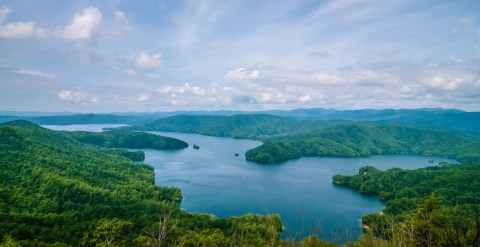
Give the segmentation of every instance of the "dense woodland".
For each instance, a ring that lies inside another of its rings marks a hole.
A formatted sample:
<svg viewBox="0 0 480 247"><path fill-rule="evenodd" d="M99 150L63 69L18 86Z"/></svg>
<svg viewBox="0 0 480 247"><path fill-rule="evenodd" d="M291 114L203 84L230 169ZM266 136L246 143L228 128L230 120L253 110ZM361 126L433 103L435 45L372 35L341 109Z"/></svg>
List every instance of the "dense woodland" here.
<svg viewBox="0 0 480 247"><path fill-rule="evenodd" d="M391 246L480 246L480 162L457 165L443 163L438 166L414 170L404 170L395 168L384 171L380 171L373 167L364 167L359 170L359 174L354 176L334 175L333 180L336 184L350 187L364 193L377 194L381 199L386 201L387 205L382 214L377 213L365 216L362 220L367 233L360 242L366 245Z"/></svg>
<svg viewBox="0 0 480 247"><path fill-rule="evenodd" d="M259 216L253 215L223 219L216 219L213 215L193 214L182 211L178 206L182 198L180 189L155 186L153 168L144 164L137 164L127 158L114 154L105 148L80 143L66 133L45 129L25 121L17 121L0 126L0 226L1 246L185 246L225 246L237 244L247 246L263 246L279 240L282 225L278 215Z"/></svg>
<svg viewBox="0 0 480 247"><path fill-rule="evenodd" d="M79 131L69 132L64 132L64 134L68 135L79 142L109 148L126 148L137 149L141 148L166 150L171 150L180 149L188 147L188 143L184 142L184 141L173 138L156 135L143 132L137 132L122 130L112 130L114 131L94 132Z"/></svg>
<svg viewBox="0 0 480 247"><path fill-rule="evenodd" d="M386 154L413 154L432 155L450 158L463 162L468 162L480 159L480 141L445 132L425 130L391 123L355 123L357 124L338 125L311 132L270 138L266 140L264 144L247 152L246 159L261 163L275 163L306 156L337 157L357 157Z"/></svg>
<svg viewBox="0 0 480 247"><path fill-rule="evenodd" d="M212 136L225 137L229 137L245 139L257 139L262 140L267 137L274 135L285 134L301 133L334 125L346 122L344 121L315 121L301 120L293 118L275 116L271 115L256 114L256 115L243 114L241 115L226 116L184 115L174 116L157 120L146 124L130 127L126 129L158 131L194 133Z"/></svg>

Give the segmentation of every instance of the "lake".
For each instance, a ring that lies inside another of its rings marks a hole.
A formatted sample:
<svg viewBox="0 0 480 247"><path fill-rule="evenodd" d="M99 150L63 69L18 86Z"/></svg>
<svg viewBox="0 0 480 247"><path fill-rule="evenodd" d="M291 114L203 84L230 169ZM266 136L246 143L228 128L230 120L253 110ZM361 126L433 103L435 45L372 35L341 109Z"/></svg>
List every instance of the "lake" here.
<svg viewBox="0 0 480 247"><path fill-rule="evenodd" d="M345 187L334 185L331 177L336 174L352 175L357 173L359 168L366 165L371 165L383 170L393 167L399 167L405 169L414 169L433 165L427 161L432 159L436 164L441 161L454 162L453 160L431 157L408 155L375 156L364 158L303 158L273 165L262 165L246 161L244 155L246 151L261 144L257 141L205 136L194 134L156 132L151 133L177 138L189 143L189 148L177 151L164 151L145 149L146 158L144 162L155 167L155 183L162 186L175 186L180 188L184 196L181 207L190 212L199 212L213 214L219 217L237 216L249 213L257 213L261 214L274 213L280 214L284 226L283 239L293 239L313 231L320 232L325 239L342 242L357 239L361 232L361 217L366 214L382 211L385 205L374 196L364 195ZM73 130L100 131L104 127L112 127L112 125L76 125L76 127L68 126L43 126L58 130ZM193 144L199 145L199 149L192 149Z"/></svg>

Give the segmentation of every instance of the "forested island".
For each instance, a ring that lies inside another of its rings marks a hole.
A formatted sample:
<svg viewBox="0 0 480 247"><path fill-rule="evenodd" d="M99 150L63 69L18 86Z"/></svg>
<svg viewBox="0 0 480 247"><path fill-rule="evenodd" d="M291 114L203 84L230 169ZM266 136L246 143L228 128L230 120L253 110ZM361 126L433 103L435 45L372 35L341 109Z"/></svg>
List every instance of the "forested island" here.
<svg viewBox="0 0 480 247"><path fill-rule="evenodd" d="M459 132L448 132L444 129L434 130L417 127L385 122L355 122L348 120L306 120L268 115L255 115L243 114L230 116L195 116L183 115L170 117L157 120L150 123L124 128L136 130L147 130L195 133L205 135L262 140L264 144L247 152L245 156L247 160L267 164L281 162L302 157L362 157L385 154L410 154L433 155L455 159L462 162L466 162L480 159L480 142L475 138L471 138Z"/></svg>

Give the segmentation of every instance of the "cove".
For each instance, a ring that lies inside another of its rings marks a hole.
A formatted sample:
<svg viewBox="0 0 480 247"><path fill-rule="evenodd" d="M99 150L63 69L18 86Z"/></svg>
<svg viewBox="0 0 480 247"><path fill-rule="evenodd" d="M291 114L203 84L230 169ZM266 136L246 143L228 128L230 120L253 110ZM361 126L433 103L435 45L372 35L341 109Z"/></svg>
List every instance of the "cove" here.
<svg viewBox="0 0 480 247"><path fill-rule="evenodd" d="M153 166L155 170L155 184L163 186L175 186L181 188L184 198L180 206L187 211L213 214L219 217L237 216L249 213L257 213L261 214L274 213L280 214L285 228L282 237L286 239L298 239L315 231L322 235L324 239L341 242L357 239L362 232L360 219L363 215L381 211L385 206L377 197L362 194L358 192L332 183L332 176L336 174L352 175L357 173L360 167L370 165L383 170L393 167L408 169L414 169L432 165L428 160L433 160L436 164L441 161L455 162L451 160L434 157L407 155L377 156L362 158L303 158L273 165L261 165L246 161L244 155L245 151L261 144L257 141L232 139L180 133L150 132L183 140L189 143L189 148L178 151L143 150L146 155L145 163ZM76 127L68 126L43 126L59 130L72 130L101 131L101 127L113 127L109 125L77 125ZM199 145L199 149L192 149L193 144Z"/></svg>

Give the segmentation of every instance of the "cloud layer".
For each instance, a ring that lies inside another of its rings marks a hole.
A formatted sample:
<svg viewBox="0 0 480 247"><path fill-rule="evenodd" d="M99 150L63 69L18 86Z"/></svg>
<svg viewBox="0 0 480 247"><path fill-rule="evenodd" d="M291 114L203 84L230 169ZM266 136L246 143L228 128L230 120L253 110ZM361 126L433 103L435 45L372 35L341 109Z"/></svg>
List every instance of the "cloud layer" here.
<svg viewBox="0 0 480 247"><path fill-rule="evenodd" d="M379 1L317 1L311 0L272 2L259 2L251 0L230 2L216 0L196 1L177 1L162 4L148 0L142 3L87 1L75 4L69 2L48 0L32 9L17 1L7 0L0 7L0 82L0 110L4 110L125 111L197 110L238 109L246 110L307 108L317 107L347 109L370 108L409 108L432 107L457 108L472 111L480 111L480 29L479 2L475 0L462 0L458 4L446 1L419 1L410 0L391 2ZM28 105L23 104L27 99L33 103ZM22 92L14 98L12 92Z"/></svg>

